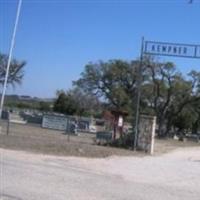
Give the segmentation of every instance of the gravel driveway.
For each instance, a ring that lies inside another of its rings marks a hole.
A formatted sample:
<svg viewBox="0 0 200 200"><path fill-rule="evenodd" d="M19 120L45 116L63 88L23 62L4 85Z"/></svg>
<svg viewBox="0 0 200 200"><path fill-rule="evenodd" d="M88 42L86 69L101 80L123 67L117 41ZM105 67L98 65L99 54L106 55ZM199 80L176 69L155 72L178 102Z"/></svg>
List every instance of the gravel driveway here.
<svg viewBox="0 0 200 200"><path fill-rule="evenodd" d="M152 157L148 156L144 157L111 157L99 159L71 157L60 157L0 149L1 159L1 199L8 200L98 200L147 200L151 199L160 200L199 200L200 194L200 148L195 147L181 149L163 155Z"/></svg>

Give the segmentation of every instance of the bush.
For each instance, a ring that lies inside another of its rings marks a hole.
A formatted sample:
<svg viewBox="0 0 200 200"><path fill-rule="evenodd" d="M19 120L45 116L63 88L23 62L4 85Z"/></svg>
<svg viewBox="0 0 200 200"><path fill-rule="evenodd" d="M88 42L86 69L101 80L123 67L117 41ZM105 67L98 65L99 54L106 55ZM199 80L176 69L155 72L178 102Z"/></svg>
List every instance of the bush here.
<svg viewBox="0 0 200 200"><path fill-rule="evenodd" d="M134 143L134 135L132 133L128 133L130 134L124 135L121 137L117 139L116 139L110 143L110 146L124 148L128 149L132 147Z"/></svg>

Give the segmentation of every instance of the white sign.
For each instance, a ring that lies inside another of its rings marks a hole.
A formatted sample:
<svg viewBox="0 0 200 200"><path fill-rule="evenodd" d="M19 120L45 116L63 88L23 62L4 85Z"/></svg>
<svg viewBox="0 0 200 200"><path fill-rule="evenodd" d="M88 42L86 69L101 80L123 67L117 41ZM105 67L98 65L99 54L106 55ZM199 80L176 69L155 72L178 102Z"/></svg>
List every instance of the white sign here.
<svg viewBox="0 0 200 200"><path fill-rule="evenodd" d="M121 127L123 127L123 117L121 116L119 116L118 122L118 126Z"/></svg>
<svg viewBox="0 0 200 200"><path fill-rule="evenodd" d="M45 128L53 129L58 130L62 130L62 131L66 130L67 126L67 118L63 117L64 116L48 115L44 115L43 118L42 123L42 127Z"/></svg>
<svg viewBox="0 0 200 200"><path fill-rule="evenodd" d="M155 55L172 56L184 57L195 58L200 58L200 45L181 44L169 43L161 42L157 42L147 41L145 42L145 46L144 53L147 54Z"/></svg>

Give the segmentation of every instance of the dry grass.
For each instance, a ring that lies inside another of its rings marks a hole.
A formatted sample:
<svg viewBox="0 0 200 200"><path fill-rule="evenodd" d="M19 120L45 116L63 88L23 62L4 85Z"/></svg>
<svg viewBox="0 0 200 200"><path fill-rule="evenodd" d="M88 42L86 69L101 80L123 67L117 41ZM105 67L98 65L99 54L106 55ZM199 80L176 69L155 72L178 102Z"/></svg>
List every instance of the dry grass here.
<svg viewBox="0 0 200 200"><path fill-rule="evenodd" d="M6 125L7 125L5 121L1 121L1 125L2 129L0 136L0 148L10 149L17 150L29 151L37 153L57 155L68 156L94 157L106 157L115 155L118 156L122 156L145 155L128 150L110 147L98 146L94 144L95 135L91 134L84 134L84 133L79 136L70 136L70 141L68 141L68 136L63 133L64 132L54 130L44 129L39 126L33 125L28 125L10 124L10 131L9 135L6 135ZM155 150L156 154L165 153L178 147L198 146L198 144L191 142L185 142L187 143L171 140L156 140Z"/></svg>

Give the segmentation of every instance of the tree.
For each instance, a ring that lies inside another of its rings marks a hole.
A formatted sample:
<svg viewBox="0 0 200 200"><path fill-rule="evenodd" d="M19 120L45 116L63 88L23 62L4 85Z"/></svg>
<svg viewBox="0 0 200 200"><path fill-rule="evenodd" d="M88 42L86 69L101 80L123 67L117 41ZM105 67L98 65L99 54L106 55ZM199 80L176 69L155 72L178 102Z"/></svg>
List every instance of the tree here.
<svg viewBox="0 0 200 200"><path fill-rule="evenodd" d="M192 131L193 133L197 133L199 131L200 127L200 100L192 104L193 111L195 118L195 119L192 124Z"/></svg>
<svg viewBox="0 0 200 200"><path fill-rule="evenodd" d="M101 106L99 101L97 97L91 94L87 93L86 93L81 89L77 87L76 87L72 89L67 92L70 93L75 103L77 108L76 113L76 114L80 116L85 115L96 115L99 110L100 110Z"/></svg>
<svg viewBox="0 0 200 200"><path fill-rule="evenodd" d="M181 73L177 72L176 68L174 64L169 62L163 63L156 62L151 60L148 60L145 65L146 70L145 72L148 78L143 84L143 100L147 101L149 106L153 109L157 117L158 127L158 132L160 136L168 134L173 125L177 125L178 123L177 121L185 116L189 116L188 113L181 113L185 107L186 107L199 99L199 92L200 74L194 71L190 72L188 75L189 79L184 78Z"/></svg>
<svg viewBox="0 0 200 200"><path fill-rule="evenodd" d="M159 62L150 57L146 57L143 62L142 73L142 82L141 87L142 91L140 112L157 116L158 130L159 136L167 136L172 128L175 127L182 129L194 127L199 124L198 114L195 110L195 105L200 99L200 72L192 71L186 76L183 76L176 68L175 64L171 62ZM87 93L95 95L102 100L107 102L113 108L128 111L130 116L134 114L134 106L137 88L136 79L137 81L138 73L139 61L134 61L130 62L119 60L111 60L107 62L89 63L82 74L80 79L74 82L75 85L83 90ZM187 124L181 123L188 118ZM191 109L195 114L191 116Z"/></svg>
<svg viewBox="0 0 200 200"><path fill-rule="evenodd" d="M39 104L39 110L43 111L47 111L45 112L50 111L51 111L51 103L42 101L40 101Z"/></svg>
<svg viewBox="0 0 200 200"><path fill-rule="evenodd" d="M69 90L66 92L62 91L58 91L57 94L57 98L54 104L54 111L59 112L64 114L75 115L80 115L78 116L87 115L91 115L95 113L99 110L100 105L99 102L96 97L88 94L85 94L81 89L77 88L72 88L74 89Z"/></svg>
<svg viewBox="0 0 200 200"><path fill-rule="evenodd" d="M175 78L179 76L176 71L173 63L163 63L155 62L152 60L147 60L145 64L145 68L146 70L145 72L148 78L147 80L143 85L142 100L143 98L146 102L147 100L147 105L153 109L157 117L159 136L163 132L164 126L166 122L166 116L170 105L171 105L174 93L174 89L173 85Z"/></svg>
<svg viewBox="0 0 200 200"><path fill-rule="evenodd" d="M132 109L133 101L134 96L135 98L136 86L136 70L138 66L138 61L132 62L128 62L120 60L111 60L107 62L101 61L97 63L90 63L85 66L85 70L81 75L80 79L74 82L74 85L77 86L87 93L97 96L97 97L107 101L110 105L120 110L128 110Z"/></svg>
<svg viewBox="0 0 200 200"><path fill-rule="evenodd" d="M192 105L190 105L186 106L176 117L173 117L172 125L178 129L178 132L183 132L185 130L192 130L192 127L196 120L196 116L194 111L192 107L190 106Z"/></svg>
<svg viewBox="0 0 200 200"><path fill-rule="evenodd" d="M70 94L64 92L64 91L60 91L56 93L58 94L56 101L54 103L54 111L65 114L73 115L76 111L76 105L73 100Z"/></svg>
<svg viewBox="0 0 200 200"><path fill-rule="evenodd" d="M9 73L8 80L8 85L16 86L14 85L19 84L20 84L23 78L24 74L24 67L26 63L25 61L19 61L15 59L14 58L11 62ZM0 85L3 85L5 80L6 69L8 60L8 56L0 53Z"/></svg>

